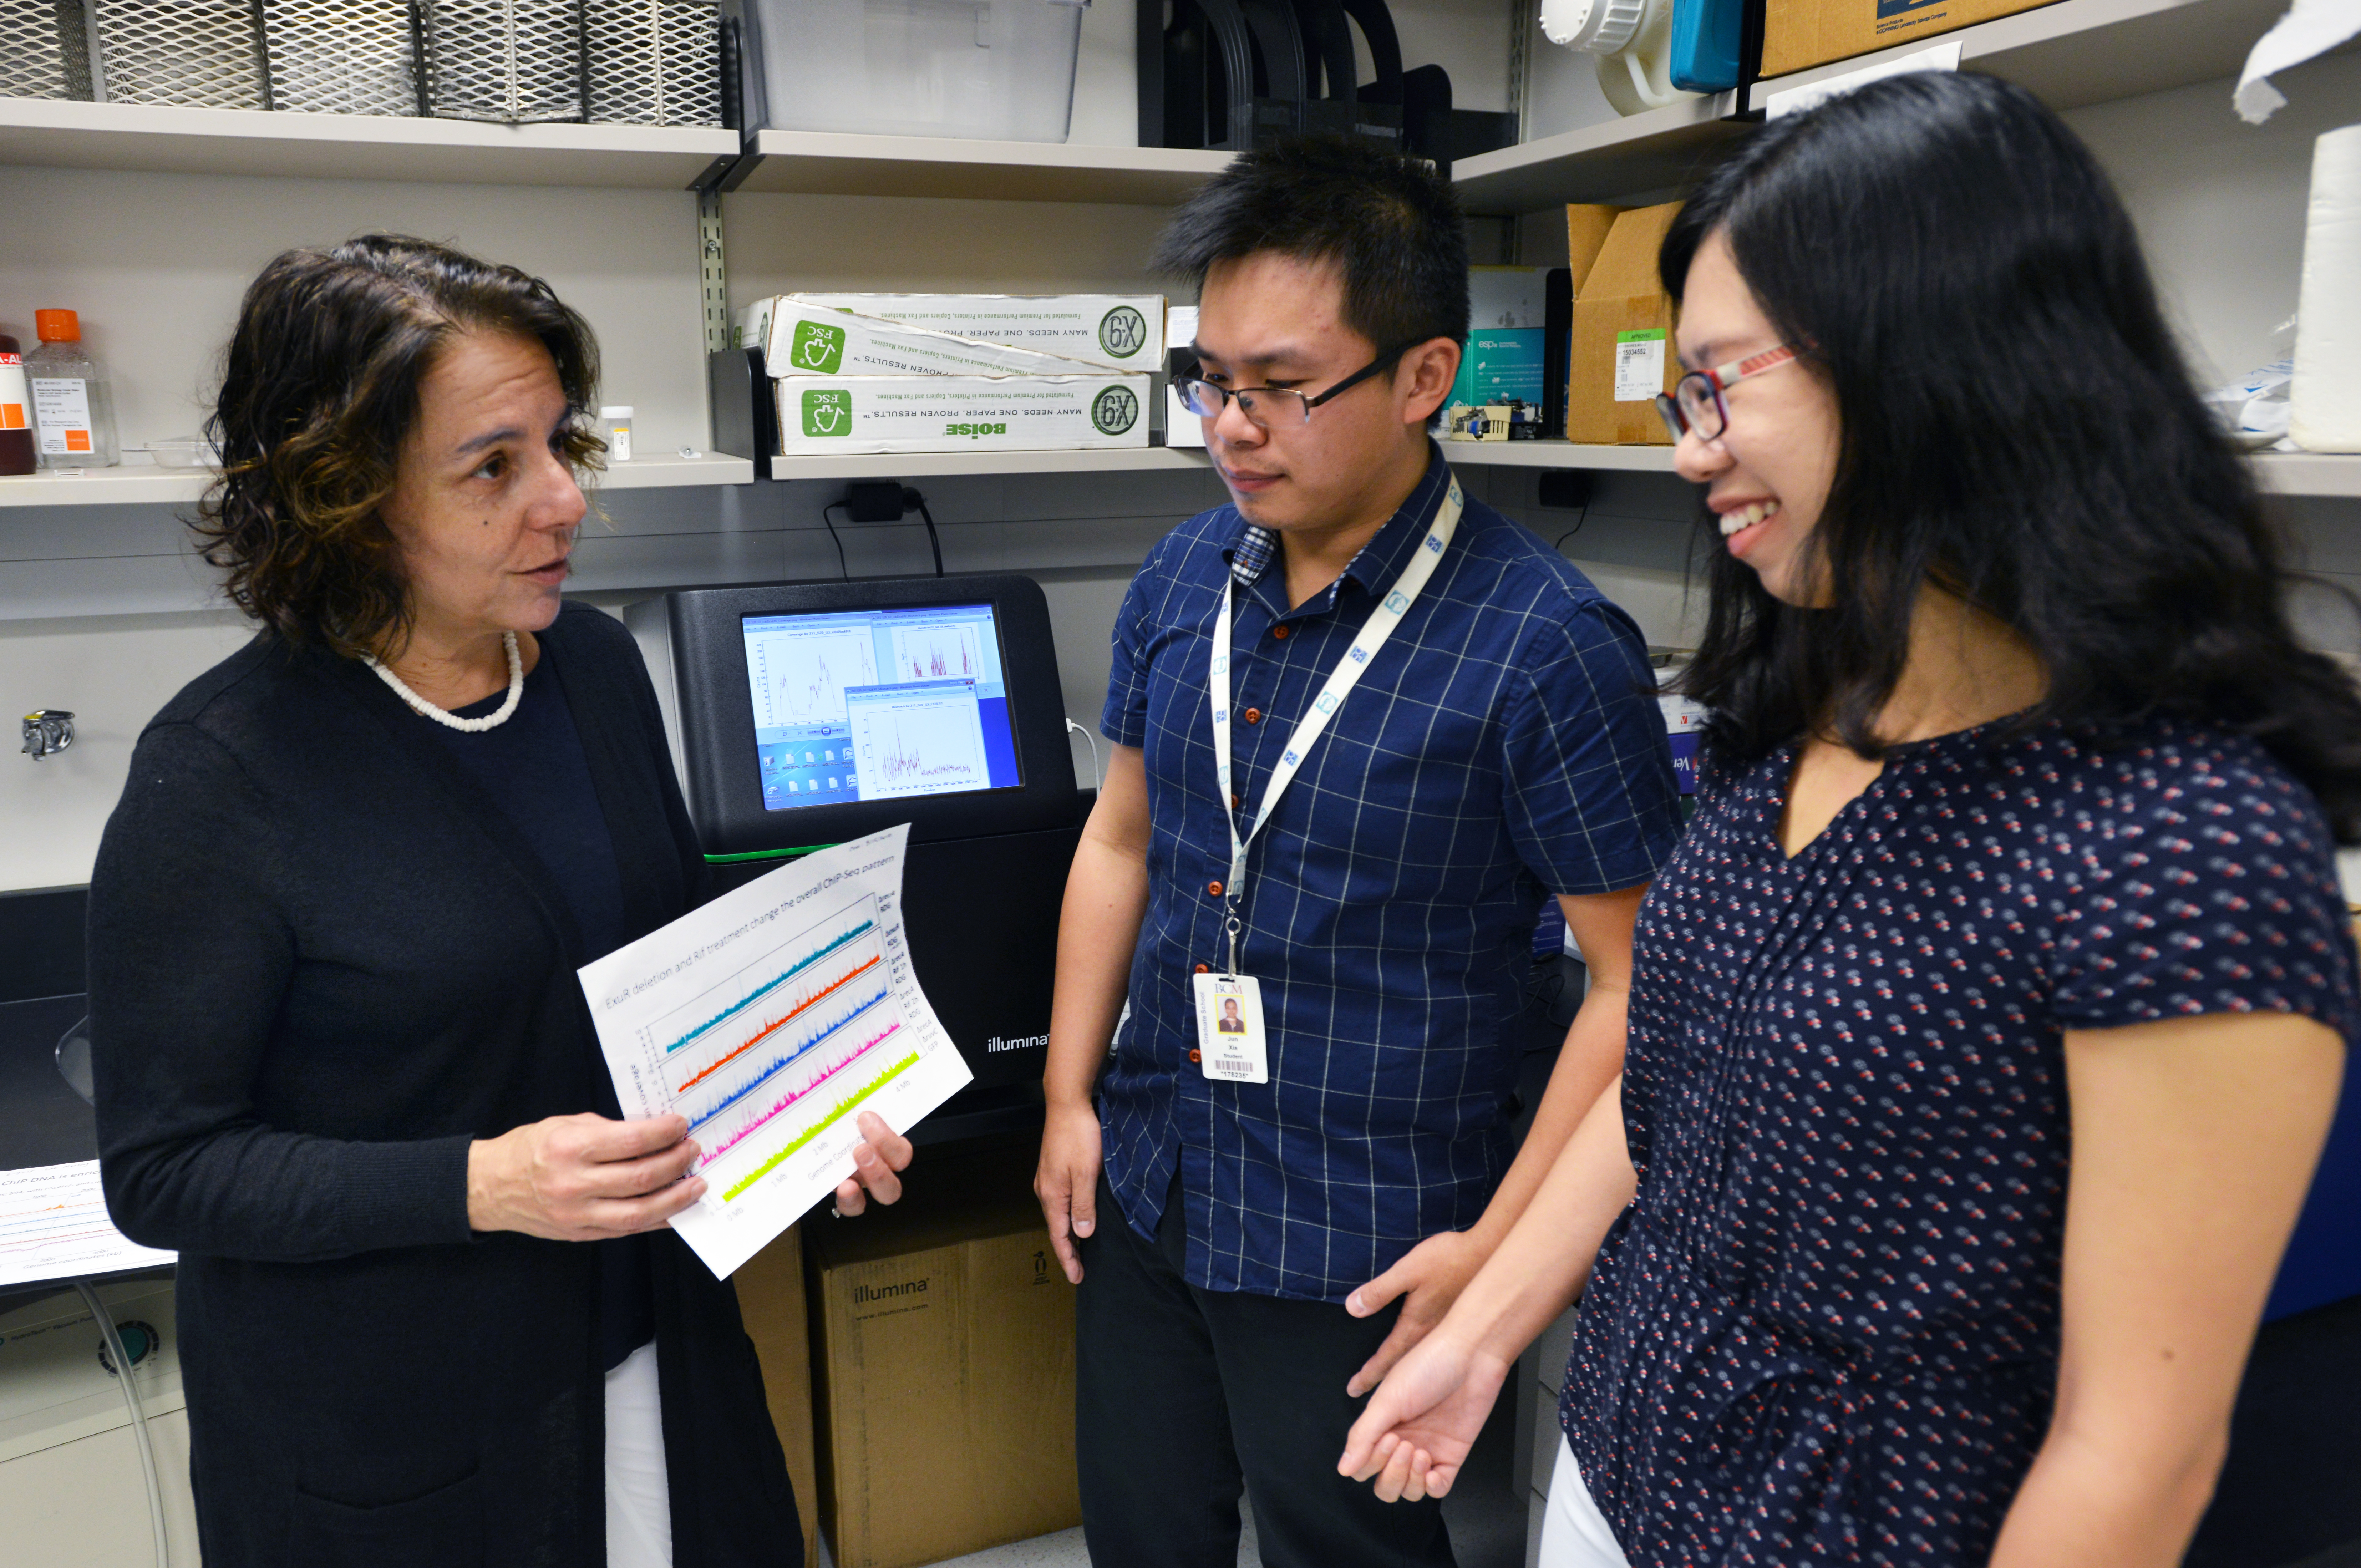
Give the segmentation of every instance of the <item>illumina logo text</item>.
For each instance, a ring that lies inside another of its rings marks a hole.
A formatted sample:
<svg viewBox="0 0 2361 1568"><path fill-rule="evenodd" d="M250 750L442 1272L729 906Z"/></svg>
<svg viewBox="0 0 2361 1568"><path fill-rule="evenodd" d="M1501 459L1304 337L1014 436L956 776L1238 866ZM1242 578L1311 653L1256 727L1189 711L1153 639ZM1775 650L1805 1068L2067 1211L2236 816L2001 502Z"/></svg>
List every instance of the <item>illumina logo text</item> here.
<svg viewBox="0 0 2361 1568"><path fill-rule="evenodd" d="M1045 1049L1049 1037L1045 1034L1012 1038L994 1036L986 1042L985 1048L989 1055L1039 1047Z"/></svg>
<svg viewBox="0 0 2361 1568"><path fill-rule="evenodd" d="M926 1277L916 1279L880 1286L856 1284L852 1288L851 1299L855 1305L896 1299L928 1292L929 1281Z"/></svg>

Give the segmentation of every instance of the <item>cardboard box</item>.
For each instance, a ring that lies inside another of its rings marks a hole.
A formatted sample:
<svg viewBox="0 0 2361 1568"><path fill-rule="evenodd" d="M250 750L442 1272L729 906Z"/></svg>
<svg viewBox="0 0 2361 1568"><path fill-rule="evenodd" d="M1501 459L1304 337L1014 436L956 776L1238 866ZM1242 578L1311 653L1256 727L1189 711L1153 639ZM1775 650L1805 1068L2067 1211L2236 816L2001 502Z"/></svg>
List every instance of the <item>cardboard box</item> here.
<svg viewBox="0 0 2361 1568"><path fill-rule="evenodd" d="M1099 373L1091 364L1030 349L973 340L903 323L889 322L783 298L772 300L763 339L768 373L775 379L818 377L1075 375Z"/></svg>
<svg viewBox="0 0 2361 1568"><path fill-rule="evenodd" d="M811 1344L799 1226L792 1227L738 1269L733 1277L745 1329L756 1350L770 1412L785 1453L804 1535L805 1563L816 1564L820 1510L812 1394Z"/></svg>
<svg viewBox="0 0 2361 1568"><path fill-rule="evenodd" d="M1166 299L1160 295L1105 295L876 294L799 291L792 297L807 303L925 327L973 340L1027 348L1118 369L1149 372L1161 367L1166 343Z"/></svg>
<svg viewBox="0 0 2361 1568"><path fill-rule="evenodd" d="M1673 439L1653 403L1656 394L1672 390L1681 373L1672 345L1673 306L1658 278L1656 257L1680 203L1618 214L1574 297L1565 437L1576 443L1609 444L1671 444Z"/></svg>
<svg viewBox="0 0 2361 1568"><path fill-rule="evenodd" d="M1762 77L1766 79L1845 58L1902 45L2048 4L2051 0L1765 0Z"/></svg>
<svg viewBox="0 0 2361 1568"><path fill-rule="evenodd" d="M1544 401L1543 370L1547 269L1487 266L1470 268L1471 336L1465 347L1458 375L1445 404L1478 407L1518 400L1537 408Z"/></svg>
<svg viewBox="0 0 2361 1568"><path fill-rule="evenodd" d="M782 380L775 383L781 454L787 455L924 453L972 449L1055 450L1143 447L1148 445L1150 377L1104 372L1093 376L1035 377L880 377Z"/></svg>
<svg viewBox="0 0 2361 1568"><path fill-rule="evenodd" d="M1030 1146L1007 1158L966 1167L920 1157L901 1203L812 1234L808 1280L816 1323L821 1515L838 1568L906 1568L1071 1528L1081 1521L1074 1445L1074 1292L1058 1267L1029 1187Z"/></svg>

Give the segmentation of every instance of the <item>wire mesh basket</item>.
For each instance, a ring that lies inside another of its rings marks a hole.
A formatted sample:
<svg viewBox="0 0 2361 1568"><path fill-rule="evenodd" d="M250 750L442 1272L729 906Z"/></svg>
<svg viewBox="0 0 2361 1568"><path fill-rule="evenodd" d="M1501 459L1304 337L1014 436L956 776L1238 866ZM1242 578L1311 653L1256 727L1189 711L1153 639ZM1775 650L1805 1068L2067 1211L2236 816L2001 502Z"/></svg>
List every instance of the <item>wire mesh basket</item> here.
<svg viewBox="0 0 2361 1568"><path fill-rule="evenodd" d="M81 0L0 0L0 95L89 100L93 96L85 13Z"/></svg>
<svg viewBox="0 0 2361 1568"><path fill-rule="evenodd" d="M441 117L514 123L578 120L585 118L582 0L421 0L429 114Z"/></svg>
<svg viewBox="0 0 2361 1568"><path fill-rule="evenodd" d="M722 99L719 69L719 6L709 0L587 0L585 21L588 115L591 121L645 125L719 126L721 123Z"/></svg>
<svg viewBox="0 0 2361 1568"><path fill-rule="evenodd" d="M412 116L423 114L419 90L417 28L409 0L261 0L261 24L270 107L284 112Z"/></svg>
<svg viewBox="0 0 2361 1568"><path fill-rule="evenodd" d="M104 94L109 102L252 110L268 109L255 5L251 0L89 0L95 20Z"/></svg>

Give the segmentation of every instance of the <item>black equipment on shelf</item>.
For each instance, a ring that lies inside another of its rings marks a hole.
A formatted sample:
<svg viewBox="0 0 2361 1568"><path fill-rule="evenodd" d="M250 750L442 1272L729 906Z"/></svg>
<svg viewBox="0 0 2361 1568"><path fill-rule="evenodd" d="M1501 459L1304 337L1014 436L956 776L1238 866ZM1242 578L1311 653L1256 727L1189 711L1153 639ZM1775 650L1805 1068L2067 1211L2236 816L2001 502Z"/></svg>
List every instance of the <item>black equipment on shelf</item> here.
<svg viewBox="0 0 2361 1568"><path fill-rule="evenodd" d="M1399 40L1384 0L1145 0L1138 9L1139 140L1145 146L1242 151L1298 133L1330 134L1362 139L1434 159L1447 176L1451 159L1514 144L1515 115L1455 110L1448 74L1437 64L1404 71ZM1374 81L1357 80L1356 32L1371 58Z"/></svg>

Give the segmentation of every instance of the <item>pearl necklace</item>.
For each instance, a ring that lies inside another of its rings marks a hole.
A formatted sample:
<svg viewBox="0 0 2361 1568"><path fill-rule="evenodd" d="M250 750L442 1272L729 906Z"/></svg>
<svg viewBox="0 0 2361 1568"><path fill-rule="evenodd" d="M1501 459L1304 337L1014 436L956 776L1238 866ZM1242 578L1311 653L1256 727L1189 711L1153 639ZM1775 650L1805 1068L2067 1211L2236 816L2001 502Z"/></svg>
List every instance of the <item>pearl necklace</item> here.
<svg viewBox="0 0 2361 1568"><path fill-rule="evenodd" d="M503 632L502 640L510 673L506 699L496 712L480 718L462 718L432 704L412 690L398 675L373 655L363 655L363 660L415 713L451 729L468 733L482 733L504 724L516 711L522 695L524 675L519 642L515 632Z"/></svg>

